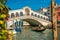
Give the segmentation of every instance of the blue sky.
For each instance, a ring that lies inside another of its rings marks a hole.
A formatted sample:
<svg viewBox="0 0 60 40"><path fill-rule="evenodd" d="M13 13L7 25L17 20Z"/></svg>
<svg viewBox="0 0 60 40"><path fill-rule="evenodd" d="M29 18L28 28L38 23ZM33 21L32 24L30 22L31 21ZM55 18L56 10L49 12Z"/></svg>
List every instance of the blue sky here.
<svg viewBox="0 0 60 40"><path fill-rule="evenodd" d="M50 5L51 0L7 0L6 5L10 8L12 9L10 10L14 10L19 9L23 7L28 6L33 10L37 10L42 7L48 7L49 3ZM55 0L55 1L59 6L60 4L60 0Z"/></svg>

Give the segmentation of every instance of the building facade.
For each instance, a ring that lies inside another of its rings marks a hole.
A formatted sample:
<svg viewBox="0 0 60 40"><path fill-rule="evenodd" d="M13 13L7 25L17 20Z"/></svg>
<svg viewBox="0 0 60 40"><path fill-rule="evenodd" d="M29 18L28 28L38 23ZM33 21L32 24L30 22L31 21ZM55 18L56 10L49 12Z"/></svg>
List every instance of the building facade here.
<svg viewBox="0 0 60 40"><path fill-rule="evenodd" d="M60 7L59 5L56 9L57 13L56 11L57 18L57 22L59 25L60 21Z"/></svg>
<svg viewBox="0 0 60 40"><path fill-rule="evenodd" d="M50 5L46 8L42 8L36 11L37 12L48 17L49 17L50 22L51 20L51 6Z"/></svg>

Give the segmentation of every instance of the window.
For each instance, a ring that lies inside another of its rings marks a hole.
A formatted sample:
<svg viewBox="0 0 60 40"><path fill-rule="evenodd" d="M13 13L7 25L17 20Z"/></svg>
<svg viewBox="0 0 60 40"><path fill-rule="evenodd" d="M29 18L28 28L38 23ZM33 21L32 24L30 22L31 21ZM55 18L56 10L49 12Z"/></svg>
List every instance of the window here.
<svg viewBox="0 0 60 40"><path fill-rule="evenodd" d="M20 16L23 16L23 12L20 12Z"/></svg>
<svg viewBox="0 0 60 40"><path fill-rule="evenodd" d="M11 16L12 19L14 17L14 13L12 13Z"/></svg>
<svg viewBox="0 0 60 40"><path fill-rule="evenodd" d="M40 18L39 14L38 17L39 18Z"/></svg>
<svg viewBox="0 0 60 40"><path fill-rule="evenodd" d="M49 9L48 11L50 11Z"/></svg>
<svg viewBox="0 0 60 40"><path fill-rule="evenodd" d="M29 8L26 8L25 11L28 16L30 12Z"/></svg>
<svg viewBox="0 0 60 40"><path fill-rule="evenodd" d="M19 15L17 11L16 13L16 17L20 16Z"/></svg>
<svg viewBox="0 0 60 40"><path fill-rule="evenodd" d="M48 18L45 19L48 20Z"/></svg>
<svg viewBox="0 0 60 40"><path fill-rule="evenodd" d="M35 14L35 17L37 17L37 14Z"/></svg>
<svg viewBox="0 0 60 40"><path fill-rule="evenodd" d="M48 15L50 14L49 12Z"/></svg>
<svg viewBox="0 0 60 40"><path fill-rule="evenodd" d="M45 21L45 16L44 19Z"/></svg>
<svg viewBox="0 0 60 40"><path fill-rule="evenodd" d="M42 19L42 16L41 17Z"/></svg>
<svg viewBox="0 0 60 40"><path fill-rule="evenodd" d="M60 16L60 12L58 12L58 16Z"/></svg>
<svg viewBox="0 0 60 40"><path fill-rule="evenodd" d="M30 14L33 16L33 13Z"/></svg>
<svg viewBox="0 0 60 40"><path fill-rule="evenodd" d="M44 17L41 18L44 19Z"/></svg>
<svg viewBox="0 0 60 40"><path fill-rule="evenodd" d="M47 15L47 13L44 13L44 15Z"/></svg>

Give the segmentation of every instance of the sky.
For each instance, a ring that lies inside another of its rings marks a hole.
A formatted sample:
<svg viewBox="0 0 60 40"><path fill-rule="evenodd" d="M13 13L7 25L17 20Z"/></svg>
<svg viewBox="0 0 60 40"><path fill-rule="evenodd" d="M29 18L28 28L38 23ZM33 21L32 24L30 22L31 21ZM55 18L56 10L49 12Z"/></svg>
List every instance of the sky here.
<svg viewBox="0 0 60 40"><path fill-rule="evenodd" d="M7 0L6 4L11 10L15 10L20 9L24 7L28 6L33 10L37 10L41 8L42 7L47 8L45 7L49 7L48 6L51 2L51 0ZM60 0L55 0L55 1L59 6L60 4Z"/></svg>

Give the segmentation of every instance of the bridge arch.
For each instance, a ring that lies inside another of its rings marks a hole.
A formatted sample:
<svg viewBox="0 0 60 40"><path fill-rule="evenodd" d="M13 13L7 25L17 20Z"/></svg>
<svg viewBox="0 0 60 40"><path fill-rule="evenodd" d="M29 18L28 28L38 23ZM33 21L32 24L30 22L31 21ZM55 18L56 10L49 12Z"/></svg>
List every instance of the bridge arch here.
<svg viewBox="0 0 60 40"><path fill-rule="evenodd" d="M43 26L41 23L36 20L32 19L23 19L23 21L25 21L29 23L31 27L32 26L39 26L39 25Z"/></svg>

